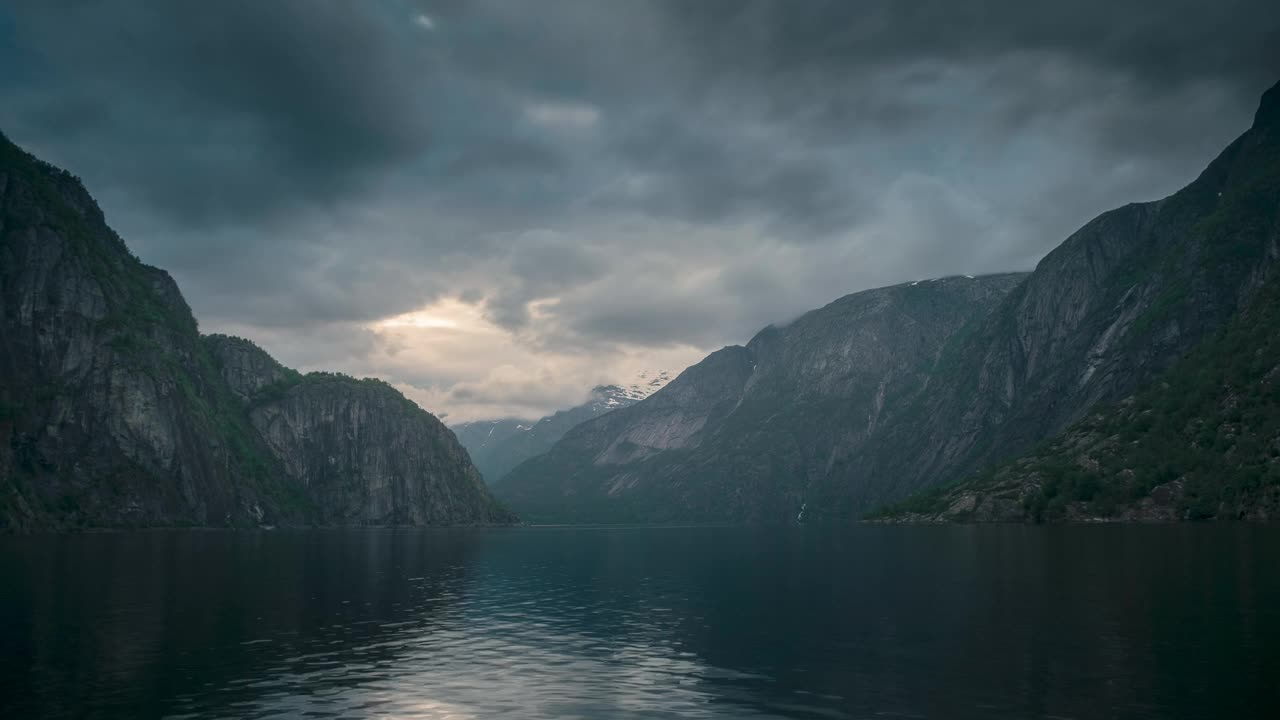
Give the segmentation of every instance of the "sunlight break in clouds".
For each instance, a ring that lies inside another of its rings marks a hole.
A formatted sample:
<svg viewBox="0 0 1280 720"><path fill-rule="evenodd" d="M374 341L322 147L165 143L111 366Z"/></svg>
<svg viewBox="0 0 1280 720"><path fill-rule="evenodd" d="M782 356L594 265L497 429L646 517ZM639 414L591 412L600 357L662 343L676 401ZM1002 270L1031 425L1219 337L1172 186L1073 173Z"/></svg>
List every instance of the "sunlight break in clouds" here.
<svg viewBox="0 0 1280 720"><path fill-rule="evenodd" d="M366 329L375 336L374 349L358 374L370 373L393 379L393 384L422 407L447 418L450 423L504 417L533 420L557 408L566 408L586 400L591 387L602 384L634 382L641 373L668 370L673 375L703 356L705 349L683 345L661 348L623 345L605 354L543 348L529 342L542 331L513 332L490 321L479 305L446 297L417 310L371 322ZM529 304L533 324L555 322L555 318L544 309L555 300L545 300Z"/></svg>

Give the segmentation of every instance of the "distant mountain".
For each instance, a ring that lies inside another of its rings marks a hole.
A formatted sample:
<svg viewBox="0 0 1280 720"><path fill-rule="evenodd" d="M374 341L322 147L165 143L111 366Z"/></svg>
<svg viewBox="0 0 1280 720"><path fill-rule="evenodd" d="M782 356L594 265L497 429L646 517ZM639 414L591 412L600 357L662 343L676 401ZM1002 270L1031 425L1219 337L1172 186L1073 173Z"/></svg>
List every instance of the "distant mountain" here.
<svg viewBox="0 0 1280 720"><path fill-rule="evenodd" d="M875 434L885 408L927 390L929 373L948 339L981 318L1023 279L1019 274L975 278L959 277L912 283L849 295L784 326L763 329L747 346L726 347L685 371L650 398L575 427L547 453L517 466L497 488L497 493L533 521L791 520L804 511L807 502L819 505L827 465L842 449L859 447Z"/></svg>
<svg viewBox="0 0 1280 720"><path fill-rule="evenodd" d="M642 373L635 382L624 387L616 385L596 386L587 402L532 422L510 419L464 423L454 426L454 431L489 485L497 484L513 468L525 460L545 452L576 425L611 411L634 404L664 386L670 379L669 373L661 371L652 373Z"/></svg>
<svg viewBox="0 0 1280 720"><path fill-rule="evenodd" d="M32 157L0 135L0 529L175 525L504 523L514 520L489 494L456 438L443 424L383 383L328 374L303 375L283 367L246 340L200 335L190 310L169 274L141 263L109 227L98 207L76 178Z"/></svg>
<svg viewBox="0 0 1280 720"><path fill-rule="evenodd" d="M983 295L956 294L956 283L909 285L852 295L787 327L763 331L746 346L721 349L642 403L578 427L547 453L512 470L500 493L532 520L728 520L781 521L825 517L852 518L931 486L954 482L1023 454L1081 420L1095 405L1118 402L1164 373L1257 298L1280 254L1280 96L1279 85L1265 93L1252 127L1222 152L1192 184L1164 200L1121 207L1088 223L1042 260L1030 276L994 278L974 285Z"/></svg>

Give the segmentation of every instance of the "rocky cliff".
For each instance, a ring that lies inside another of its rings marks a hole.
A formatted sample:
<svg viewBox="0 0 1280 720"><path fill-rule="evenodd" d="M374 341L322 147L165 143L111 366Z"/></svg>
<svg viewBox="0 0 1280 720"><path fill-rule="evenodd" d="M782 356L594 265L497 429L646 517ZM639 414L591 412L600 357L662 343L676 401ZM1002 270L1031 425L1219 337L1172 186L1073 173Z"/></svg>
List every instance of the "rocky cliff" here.
<svg viewBox="0 0 1280 720"><path fill-rule="evenodd" d="M465 450L444 424L382 381L329 373L300 374L282 366L249 340L212 334L203 339L228 385L244 404L251 423L288 476L298 481L315 506L315 521L324 524L424 525L505 523L515 519L493 501Z"/></svg>
<svg viewBox="0 0 1280 720"><path fill-rule="evenodd" d="M1280 273L1273 272L1271 280L1231 322L1157 380L1121 402L1097 408L1060 435L1021 458L953 484L935 488L875 514L872 518L884 522L1039 522L1061 520L1084 521L1169 521L1199 519L1273 519L1280 516Z"/></svg>
<svg viewBox="0 0 1280 720"><path fill-rule="evenodd" d="M510 518L477 484L477 475L450 432L423 412L411 413L402 397L386 386L353 388L341 381L330 399L319 382L279 399L279 406L250 406L265 388L297 376L263 355L231 368L219 360L219 340L204 340L174 281L163 271L141 264L108 226L93 200L73 176L33 158L0 136L0 529L29 529L92 526L222 525L331 522L489 522ZM338 468L327 474L314 470L320 453ZM355 472L350 465L371 459L371 469ZM286 425L312 435L294 441ZM273 409L286 420L262 421Z"/></svg>
<svg viewBox="0 0 1280 720"><path fill-rule="evenodd" d="M650 398L574 428L546 454L523 463L508 475L497 492L533 521L661 521L702 520L752 521L789 520L853 491L879 498L883 485L847 486L829 473L839 459L863 446L879 429L885 409L925 391L932 370L949 338L983 317L1023 278L1013 274L977 278L959 277L906 284L847 296L781 327L766 328L746 345L724 348L690 368Z"/></svg>

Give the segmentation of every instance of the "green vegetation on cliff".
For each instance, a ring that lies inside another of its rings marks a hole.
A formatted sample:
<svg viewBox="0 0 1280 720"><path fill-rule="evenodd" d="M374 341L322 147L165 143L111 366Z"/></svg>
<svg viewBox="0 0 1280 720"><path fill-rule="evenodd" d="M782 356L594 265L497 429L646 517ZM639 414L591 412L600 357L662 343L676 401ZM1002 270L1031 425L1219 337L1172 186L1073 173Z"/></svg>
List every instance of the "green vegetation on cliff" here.
<svg viewBox="0 0 1280 720"><path fill-rule="evenodd" d="M877 519L1050 521L1068 519L1187 519L1273 517L1280 513L1280 276L1273 275L1247 308L1155 382L1118 405L1100 409L1023 458L953 486L934 489L874 514Z"/></svg>
<svg viewBox="0 0 1280 720"><path fill-rule="evenodd" d="M11 425L4 430L0 470L0 526L27 527L176 524L250 524L268 516L282 522L301 520L307 511L226 388L200 339L197 323L168 274L140 262L105 223L101 212L74 176L37 159L0 137L0 321L0 397L11 409Z"/></svg>

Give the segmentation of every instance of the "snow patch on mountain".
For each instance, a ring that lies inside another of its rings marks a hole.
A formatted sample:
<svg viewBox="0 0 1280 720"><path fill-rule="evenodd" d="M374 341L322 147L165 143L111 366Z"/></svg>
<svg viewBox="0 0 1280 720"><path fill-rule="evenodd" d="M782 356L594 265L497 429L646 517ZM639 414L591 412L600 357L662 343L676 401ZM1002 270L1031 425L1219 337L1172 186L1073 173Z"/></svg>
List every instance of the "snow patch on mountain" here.
<svg viewBox="0 0 1280 720"><path fill-rule="evenodd" d="M585 402L572 408L562 410L533 422L512 418L462 423L450 426L488 482L494 482L512 467L527 458L546 451L561 437L576 425L604 414L639 402L663 387L674 377L673 373L664 370L641 372L627 383L604 385L593 388Z"/></svg>

